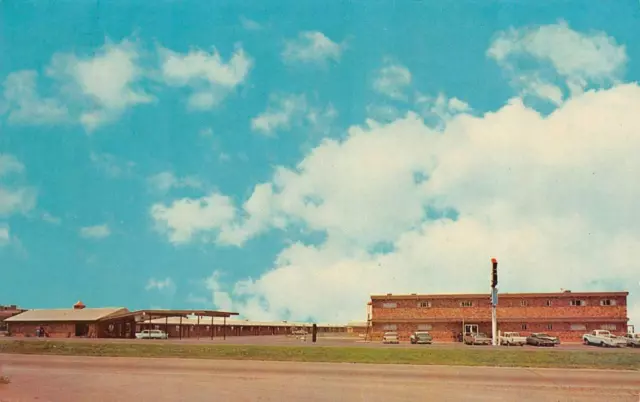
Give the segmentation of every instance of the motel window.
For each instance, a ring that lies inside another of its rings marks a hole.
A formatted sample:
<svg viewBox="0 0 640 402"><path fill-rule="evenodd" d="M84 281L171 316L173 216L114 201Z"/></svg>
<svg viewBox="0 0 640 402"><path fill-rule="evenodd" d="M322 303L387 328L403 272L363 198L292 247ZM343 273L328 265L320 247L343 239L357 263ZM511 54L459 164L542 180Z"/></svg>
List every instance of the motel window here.
<svg viewBox="0 0 640 402"><path fill-rule="evenodd" d="M472 307L473 305L472 301L463 301L460 303L461 307Z"/></svg>
<svg viewBox="0 0 640 402"><path fill-rule="evenodd" d="M573 331L585 331L586 329L586 325L584 324L571 324L570 329Z"/></svg>
<svg viewBox="0 0 640 402"><path fill-rule="evenodd" d="M603 300L601 300L600 303L601 306L614 306L616 305L615 300L607 299Z"/></svg>
<svg viewBox="0 0 640 402"><path fill-rule="evenodd" d="M550 307L551 305L552 307L552 301L550 300L546 300L546 306Z"/></svg>
<svg viewBox="0 0 640 402"><path fill-rule="evenodd" d="M396 331L397 329L397 325L393 324L387 324L383 327L385 331Z"/></svg>
<svg viewBox="0 0 640 402"><path fill-rule="evenodd" d="M585 306L586 304L584 300L571 300L570 302L570 306Z"/></svg>
<svg viewBox="0 0 640 402"><path fill-rule="evenodd" d="M526 300L521 300L520 303L520 305L524 307L528 306L528 301Z"/></svg>
<svg viewBox="0 0 640 402"><path fill-rule="evenodd" d="M179 331L180 330L180 326L178 325L176 325L176 331Z"/></svg>
<svg viewBox="0 0 640 402"><path fill-rule="evenodd" d="M614 324L604 324L599 327L603 330L615 331L617 328L618 327Z"/></svg>
<svg viewBox="0 0 640 402"><path fill-rule="evenodd" d="M547 324L547 330L553 330L553 325L551 324Z"/></svg>
<svg viewBox="0 0 640 402"><path fill-rule="evenodd" d="M420 324L417 326L417 330L420 331L427 331L432 330L432 325L430 324Z"/></svg>
<svg viewBox="0 0 640 402"><path fill-rule="evenodd" d="M521 324L521 330L527 330L527 324Z"/></svg>
<svg viewBox="0 0 640 402"><path fill-rule="evenodd" d="M397 303L393 302L386 302L388 303L383 303L382 307L385 308L395 308L397 307Z"/></svg>
<svg viewBox="0 0 640 402"><path fill-rule="evenodd" d="M429 301L420 301L422 302L418 302L418 308L430 308L431 306L431 302Z"/></svg>

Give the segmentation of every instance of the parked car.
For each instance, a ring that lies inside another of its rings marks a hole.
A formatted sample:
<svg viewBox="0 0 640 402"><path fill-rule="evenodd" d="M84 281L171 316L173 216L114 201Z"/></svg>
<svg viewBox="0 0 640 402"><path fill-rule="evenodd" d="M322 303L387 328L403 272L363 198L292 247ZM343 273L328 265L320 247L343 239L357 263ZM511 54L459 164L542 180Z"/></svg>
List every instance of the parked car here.
<svg viewBox="0 0 640 402"><path fill-rule="evenodd" d="M490 345L492 342L491 338L489 338L486 334L482 333L467 333L464 337L464 343L468 345Z"/></svg>
<svg viewBox="0 0 640 402"><path fill-rule="evenodd" d="M526 343L529 345L537 346L552 347L556 345L560 344L559 338L550 336L550 335L543 333L533 333L526 338Z"/></svg>
<svg viewBox="0 0 640 402"><path fill-rule="evenodd" d="M385 344L399 344L399 337L397 332L385 332L383 336L382 342Z"/></svg>
<svg viewBox="0 0 640 402"><path fill-rule="evenodd" d="M640 333L630 333L626 335L625 334L626 343L627 341L627 346L632 347L640 347Z"/></svg>
<svg viewBox="0 0 640 402"><path fill-rule="evenodd" d="M627 345L627 339L624 337L620 337L610 333L610 331L606 330L595 330L591 333L583 335L583 343L586 345L595 345L603 347L622 347Z"/></svg>
<svg viewBox="0 0 640 402"><path fill-rule="evenodd" d="M410 340L411 344L431 344L433 339L431 335L427 332L421 331L416 331L418 332L414 332L410 337Z"/></svg>
<svg viewBox="0 0 640 402"><path fill-rule="evenodd" d="M165 332L161 330L144 330L135 334L136 339L168 339L168 334Z"/></svg>
<svg viewBox="0 0 640 402"><path fill-rule="evenodd" d="M506 332L501 335L499 341L500 345L509 346L523 346L527 343L527 338L521 335L517 332Z"/></svg>

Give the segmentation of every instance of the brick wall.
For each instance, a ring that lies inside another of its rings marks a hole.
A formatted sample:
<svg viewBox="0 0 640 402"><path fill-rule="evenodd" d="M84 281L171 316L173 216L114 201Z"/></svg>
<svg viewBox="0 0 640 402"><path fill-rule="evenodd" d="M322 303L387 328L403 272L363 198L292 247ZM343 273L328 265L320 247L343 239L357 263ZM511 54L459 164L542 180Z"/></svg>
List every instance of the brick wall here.
<svg viewBox="0 0 640 402"><path fill-rule="evenodd" d="M626 296L605 294L564 293L539 295L529 294L521 297L514 295L499 296L499 304L497 311L499 331L516 331L528 336L531 332L544 332L560 337L561 341L579 341L584 333L596 329L601 329L603 325L615 325L616 329L612 332L622 334L626 332L627 310ZM455 335L462 330L462 323L478 324L480 332L491 335L491 307L488 295L424 295L394 296L372 298L373 339L380 339L385 329L395 324L401 340L407 340L411 333L419 329L419 325L431 325L430 332L436 341L454 341ZM570 300L582 300L585 306L570 306ZM582 324L584 329L571 329L572 324ZM601 300L611 300L610 305L601 306ZM471 306L461 307L462 302L471 303Z"/></svg>
<svg viewBox="0 0 640 402"><path fill-rule="evenodd" d="M12 336L19 337L36 337L36 331L39 327L43 327L46 333L48 333L50 338L64 338L75 337L76 329L75 323L10 323L9 328ZM88 324L89 330L88 337L97 337L97 328L96 324Z"/></svg>

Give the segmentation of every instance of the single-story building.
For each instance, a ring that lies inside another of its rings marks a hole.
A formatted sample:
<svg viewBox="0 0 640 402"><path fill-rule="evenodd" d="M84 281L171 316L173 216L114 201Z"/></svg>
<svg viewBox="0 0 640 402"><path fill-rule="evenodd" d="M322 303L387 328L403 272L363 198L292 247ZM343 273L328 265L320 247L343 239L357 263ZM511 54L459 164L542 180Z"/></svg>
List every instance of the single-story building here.
<svg viewBox="0 0 640 402"><path fill-rule="evenodd" d="M85 308L84 304L77 302L72 309L38 309L28 310L6 319L5 322L8 326L8 331L11 336L23 336L28 337L37 335L42 329L45 336L61 338L78 337L98 337L101 329L100 321L108 317L123 314L129 311L125 308L121 307L103 308Z"/></svg>

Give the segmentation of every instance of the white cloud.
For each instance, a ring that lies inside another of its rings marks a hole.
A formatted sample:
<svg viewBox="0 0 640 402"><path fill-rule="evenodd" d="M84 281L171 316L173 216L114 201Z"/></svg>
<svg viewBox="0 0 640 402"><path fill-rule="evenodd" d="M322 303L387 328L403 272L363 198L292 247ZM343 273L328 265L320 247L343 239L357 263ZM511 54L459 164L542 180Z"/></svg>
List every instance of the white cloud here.
<svg viewBox="0 0 640 402"><path fill-rule="evenodd" d="M150 278L145 286L145 290L150 291L148 290L168 291L170 292L175 291L176 285L171 278L167 277L167 278L160 280L154 278Z"/></svg>
<svg viewBox="0 0 640 402"><path fill-rule="evenodd" d="M233 312L233 303L230 296L228 292L223 291L220 282L220 273L216 271L209 277L204 281L205 286L211 293L211 301L218 310L225 311Z"/></svg>
<svg viewBox="0 0 640 402"><path fill-rule="evenodd" d="M223 227L219 239L235 245L271 228L304 228L327 235L321 245L294 243L281 251L272 268L259 277L217 289L228 294L234 308L253 319L270 318L304 319L310 315L321 321L345 321L364 314L368 294L392 292L487 292L490 257L497 256L500 262L500 288L502 292L534 291L630 289L629 306L637 305L640 291L635 263L640 257L640 215L636 214L635 201L640 198L640 187L632 185L640 168L640 136L636 129L640 124L640 85L628 84L575 96L545 118L516 98L498 110L477 117L464 113L452 117L441 132L432 129L413 113L386 125L371 122L365 127L352 127L345 141L326 140L312 151L294 169L278 168L270 182L259 185L244 207L244 220ZM457 210L457 219L446 218L445 210ZM301 287L300 283L314 283L314 291ZM631 318L638 323L637 310L630 309ZM454 101L454 109L465 109Z"/></svg>
<svg viewBox="0 0 640 402"><path fill-rule="evenodd" d="M24 172L24 166L15 156L8 154L0 154L0 216L8 216L17 213L25 213L31 210L35 206L37 193L35 189L31 187L23 185L3 183L3 180L10 175L19 176Z"/></svg>
<svg viewBox="0 0 640 402"><path fill-rule="evenodd" d="M82 237L89 238L99 239L108 237L112 233L109 227L106 223L101 225L97 225L93 226L83 227L79 230Z"/></svg>
<svg viewBox="0 0 640 402"><path fill-rule="evenodd" d="M307 110L307 103L305 95L298 95L291 94L287 95L272 95L270 98L270 103L266 111L251 119L251 126L253 130L269 135L280 129L289 129L291 126L292 119L297 118Z"/></svg>
<svg viewBox="0 0 640 402"><path fill-rule="evenodd" d="M166 171L157 174L149 178L149 184L156 190L160 192L166 192L174 188L182 188L186 187L195 188L202 188L202 184L201 181L194 177L188 176L182 178L176 177L172 172Z"/></svg>
<svg viewBox="0 0 640 402"><path fill-rule="evenodd" d="M193 91L187 103L190 108L200 110L209 109L217 105L231 92L246 79L253 64L252 60L241 47L237 47L229 60L225 62L217 50L213 49L211 53L198 49L193 49L185 54L174 52L168 49L160 49L162 77L167 84L178 87L188 87Z"/></svg>
<svg viewBox="0 0 640 402"><path fill-rule="evenodd" d="M140 56L136 43L124 40L119 43L108 42L91 57L79 57L73 54L57 54L53 56L51 66L47 69L47 74L60 82L63 86L66 96L82 104L79 119L89 133L99 126L116 118L127 108L139 104L150 103L155 99L137 86L137 82L143 77L143 71L138 64Z"/></svg>
<svg viewBox="0 0 640 402"><path fill-rule="evenodd" d="M44 212L41 217L44 221L52 224L56 224L56 225L61 223L61 218L55 216L47 212Z"/></svg>
<svg viewBox="0 0 640 402"><path fill-rule="evenodd" d="M439 129L443 129L448 121L449 121L455 116L462 113L470 113L472 109L467 103L455 97L450 98L446 97L443 93L439 93L437 97L426 96L421 94L418 95L415 102L416 106L420 113L427 123Z"/></svg>
<svg viewBox="0 0 640 402"><path fill-rule="evenodd" d="M22 173L24 170L24 166L17 158L12 155L8 154L0 154L0 177L14 173Z"/></svg>
<svg viewBox="0 0 640 402"><path fill-rule="evenodd" d="M337 116L337 112L334 107L330 104L324 108L315 105L311 105L306 96L299 94L272 94L269 99L269 104L266 110L251 120L251 129L267 136L274 135L275 132L289 130L295 127L305 126L311 130L316 130L325 131Z"/></svg>
<svg viewBox="0 0 640 402"><path fill-rule="evenodd" d="M129 161L125 161L113 155L106 153L97 153L91 152L90 159L96 168L104 172L109 177L115 178L131 174L136 163Z"/></svg>
<svg viewBox="0 0 640 402"><path fill-rule="evenodd" d="M262 29L263 28L261 24L255 21L250 19L243 16L242 17L241 15L240 20L242 27L246 30L253 31L257 31Z"/></svg>
<svg viewBox="0 0 640 402"><path fill-rule="evenodd" d="M11 237L10 234L10 229L8 225L4 223L0 223L0 247L8 245L10 242Z"/></svg>
<svg viewBox="0 0 640 402"><path fill-rule="evenodd" d="M151 208L150 212L157 225L159 231L167 234L172 243L178 244L190 241L194 235L201 234L220 229L231 223L235 218L235 209L230 198L214 192L209 195L198 199L183 198L173 202L170 206L160 203L154 204Z"/></svg>
<svg viewBox="0 0 640 402"><path fill-rule="evenodd" d="M571 29L565 21L556 24L510 30L499 33L487 51L488 56L496 60L501 67L509 74L513 85L525 95L531 95L548 100L557 105L563 101L564 92L549 74L542 76L545 63L554 69L561 80L561 84L566 87L572 96L582 93L587 87L606 87L619 82L628 59L624 45L618 45L614 39L602 32L580 33ZM521 66L532 59L536 62L534 68L526 69Z"/></svg>
<svg viewBox="0 0 640 402"><path fill-rule="evenodd" d="M393 99L402 100L406 99L407 97L404 91L411 83L412 76L408 68L402 65L393 63L387 59L385 66L378 71L373 82L373 86L374 90Z"/></svg>
<svg viewBox="0 0 640 402"><path fill-rule="evenodd" d="M286 40L285 47L282 53L283 61L288 62L315 63L324 63L329 60L339 61L345 46L341 44L334 42L322 33L317 31L313 32L308 31L299 33L296 39Z"/></svg>
<svg viewBox="0 0 640 402"><path fill-rule="evenodd" d="M37 79L38 75L36 71L18 71L8 75L4 83L4 96L8 113L8 120L10 123L23 124L41 124L61 122L68 119L68 112L65 106L60 103L56 98L41 98L37 89Z"/></svg>

